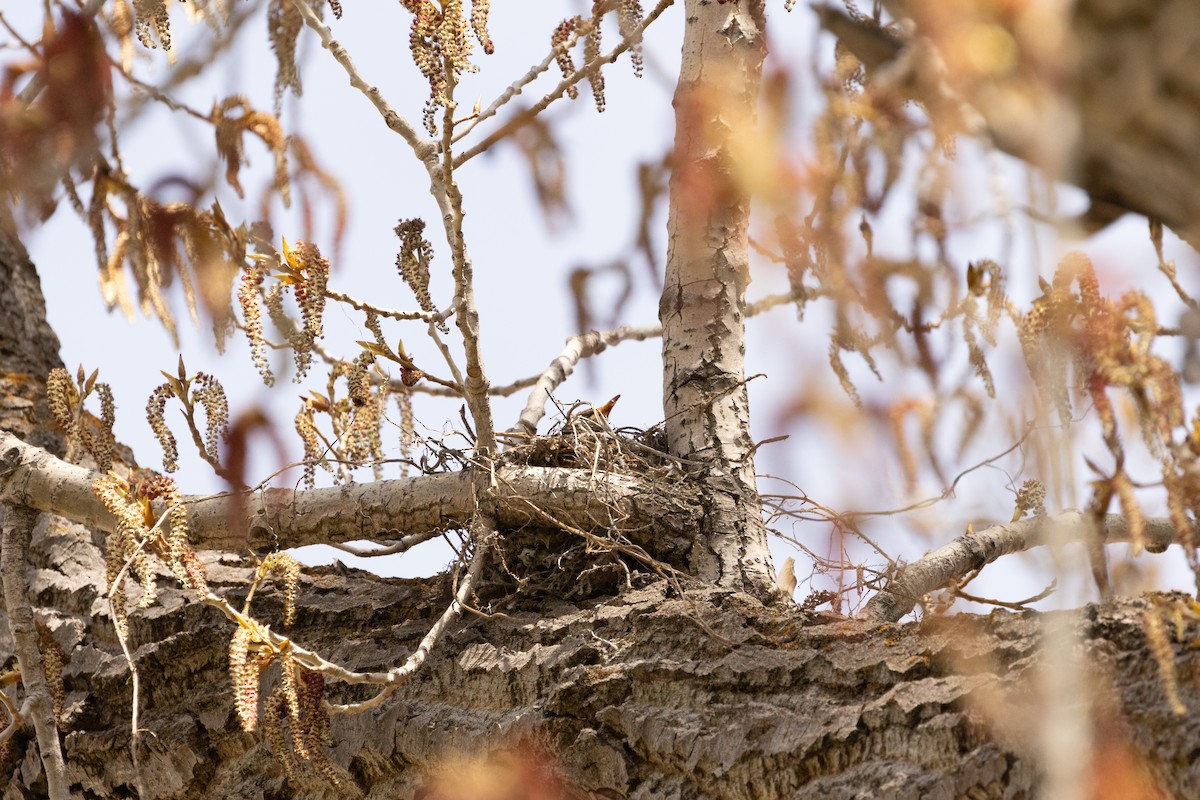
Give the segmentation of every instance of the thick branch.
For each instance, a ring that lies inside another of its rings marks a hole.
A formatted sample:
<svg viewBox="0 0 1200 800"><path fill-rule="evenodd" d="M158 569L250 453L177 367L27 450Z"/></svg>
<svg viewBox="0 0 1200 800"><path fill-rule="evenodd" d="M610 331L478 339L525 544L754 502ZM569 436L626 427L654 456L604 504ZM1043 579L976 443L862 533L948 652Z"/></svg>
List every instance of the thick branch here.
<svg viewBox="0 0 1200 800"><path fill-rule="evenodd" d="M860 616L871 621L895 622L911 611L922 597L1006 555L1024 551L1047 543L1051 538L1083 541L1091 524L1087 516L1080 511L1069 511L1053 516L1035 517L967 533L945 546L902 568L893 580L867 604ZM1147 519L1144 537L1147 550L1158 551L1177 541L1177 533L1172 523L1165 519ZM1121 515L1107 515L1104 519L1102 534L1105 543L1129 542L1131 538L1127 520Z"/></svg>
<svg viewBox="0 0 1200 800"><path fill-rule="evenodd" d="M64 762L54 717L54 704L44 672L33 613L28 595L26 575L28 551L37 514L35 510L21 506L7 508L3 524L3 538L0 547L0 570L2 574L4 599L10 628L41 756L45 771L49 796L53 800L70 800Z"/></svg>
<svg viewBox="0 0 1200 800"><path fill-rule="evenodd" d="M466 471L309 490L269 489L247 497L189 498L191 541L197 549L243 551L247 548L288 547L366 539L388 541L428 532L467 527L477 510L477 496L472 492L474 473ZM569 525L592 532L620 528L633 541L694 534L701 512L694 494L675 486L669 496L639 477L586 470L503 465L497 468L496 524L503 529L545 524L529 507L530 503ZM0 430L0 501L25 505L104 530L111 530L116 522L90 488L99 474L65 462Z"/></svg>

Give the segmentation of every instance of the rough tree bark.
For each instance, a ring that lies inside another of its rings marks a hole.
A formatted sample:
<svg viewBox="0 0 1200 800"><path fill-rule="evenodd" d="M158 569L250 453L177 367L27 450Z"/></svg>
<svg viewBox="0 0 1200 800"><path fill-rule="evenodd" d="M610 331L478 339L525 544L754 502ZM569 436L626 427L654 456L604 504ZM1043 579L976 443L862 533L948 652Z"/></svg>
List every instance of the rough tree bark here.
<svg viewBox="0 0 1200 800"><path fill-rule="evenodd" d="M1006 709L1035 706L1048 664L1041 648L1048 620L1034 613L951 618L901 626L871 624L764 604L749 594L718 586L677 595L668 583L652 581L602 603L527 593L512 600L501 617L466 616L432 654L424 670L382 707L361 715L334 717L332 756L369 798L428 797L448 770L462 770L455 755L472 756L526 788L560 787L564 797L626 798L1033 798L1045 765L1033 729ZM131 642L142 679L140 781L153 798L268 798L336 796L320 783L298 788L286 780L262 738L241 732L234 713L226 657L231 626L222 615L166 585L156 606L131 615ZM67 718L63 744L68 777L76 797L130 797L136 783L131 752L129 672L105 609L102 553L86 528L57 519L36 531L29 555L29 590L37 613L71 657L65 673ZM1086 661L1074 680L1091 687L1077 701L1101 735L1095 765L1127 764L1152 776L1161 788L1185 798L1200 778L1193 751L1200 734L1195 717L1173 714L1143 632L1147 599L1057 616L1075 628ZM389 580L335 566L310 572L302 581L294 639L354 668L382 669L404 658L450 601L449 579ZM27 393L6 395L3 406L12 427L53 447L40 401L40 375L56 362L31 269L17 246L0 247L0 295L14 312L0 329L5 381ZM48 792L31 733L22 730L0 768L8 779L3 800L41 798ZM209 585L240 602L251 571L239 556L208 552ZM1200 683L1183 644L1175 644L1179 698L1190 709L1200 703ZM257 605L267 622L278 622L283 600L262 590ZM0 651L12 653L7 614L0 618ZM360 689L342 687L334 699L353 700Z"/></svg>
<svg viewBox="0 0 1200 800"><path fill-rule="evenodd" d="M762 0L724 4L711 0L688 0L681 72L675 96L676 132L668 225L668 254L660 314L663 329L664 409L669 451L699 464L697 477L704 490L706 517L690 559L691 572L704 580L758 592L770 591L773 575L757 493L744 369L746 288L749 283L748 236L750 193L745 181L746 147L754 128L766 41Z"/></svg>

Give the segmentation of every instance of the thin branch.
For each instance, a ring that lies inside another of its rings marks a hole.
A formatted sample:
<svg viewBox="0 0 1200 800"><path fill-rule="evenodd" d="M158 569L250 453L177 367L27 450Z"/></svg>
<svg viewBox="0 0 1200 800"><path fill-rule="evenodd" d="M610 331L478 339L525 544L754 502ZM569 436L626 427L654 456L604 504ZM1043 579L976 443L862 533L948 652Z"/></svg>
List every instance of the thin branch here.
<svg viewBox="0 0 1200 800"><path fill-rule="evenodd" d="M661 336L662 330L661 324L635 327L626 325L613 330L603 331L592 331L569 338L563 350L541 374L521 380L492 393L506 394L529 385L535 386L516 424L508 432L532 436L536 434L536 426L545 414L545 404L554 391L572 374L575 366L581 359L602 353L609 347L625 341L643 341ZM795 291L765 297L747 306L746 315L750 317L759 315L779 306L793 302L800 296Z"/></svg>
<svg viewBox="0 0 1200 800"><path fill-rule="evenodd" d="M9 719L8 725L0 733L0 746L7 742L20 728L23 725L24 717L16 706L13 700L6 691L0 690L0 702L4 707Z"/></svg>
<svg viewBox="0 0 1200 800"><path fill-rule="evenodd" d="M357 310L400 321L411 320L433 321L434 320L441 321L442 315L436 312L418 311L403 311L383 308L357 299L347 294L326 288L324 295L329 299L346 304Z"/></svg>
<svg viewBox="0 0 1200 800"><path fill-rule="evenodd" d="M253 623L226 600L209 592L202 602L221 611L231 620L240 624L253 625L253 629L266 638L269 645L278 650L289 649L297 663L307 669L320 672L328 677L348 683L394 686L402 682L420 669L432 649L451 624L458 619L472 594L486 560L492 528L478 520L473 526L472 538L477 543L467 573L460 583L451 603L414 650L402 664L382 672L361 672L350 670L334 663L257 623ZM332 713L361 710L382 702L387 693L382 693L370 701L350 707L330 706Z"/></svg>
<svg viewBox="0 0 1200 800"><path fill-rule="evenodd" d="M431 190L440 207L446 240L451 250L457 314L455 321L463 341L465 360L465 380L457 376L467 407L470 411L476 430L475 448L490 468L490 460L497 451L494 422L488 391L489 383L484 367L479 332L479 316L474 292L472 263L468 257L463 229L464 210L462 194L454 178L453 138L456 79L453 70L447 69L446 93L447 101L444 115L441 160L431 157L425 161L431 184Z"/></svg>
<svg viewBox="0 0 1200 800"><path fill-rule="evenodd" d="M1024 551L1048 542L1052 536L1057 540L1064 538L1082 542L1092 535L1090 516L1078 511L1068 511L1057 515L1030 518L991 527L981 531L970 531L949 544L901 568L885 588L870 600L860 616L874 622L896 622L911 610L925 595L949 584L1005 555ZM1145 520L1144 538L1147 549L1157 552L1181 541L1171 520L1158 518ZM1104 543L1129 542L1131 538L1127 520L1121 515L1105 515L1100 533Z"/></svg>
<svg viewBox="0 0 1200 800"><path fill-rule="evenodd" d="M851 511L840 513L838 517L849 518L857 518L873 516L894 516L929 507L954 496L958 483L969 474L992 464L1021 447L1035 429L1035 423L1031 421L1026 424L1024 432L1016 442L1004 450L959 472L949 484L943 488L940 494L935 497L929 497L903 507L880 511Z"/></svg>
<svg viewBox="0 0 1200 800"><path fill-rule="evenodd" d="M579 32L575 30L567 41L555 46L542 62L530 68L528 72L512 84L485 109L459 126L452 139L454 143L461 141L476 125L493 116L508 102L542 74L546 72L560 55L570 50L578 42Z"/></svg>
<svg viewBox="0 0 1200 800"><path fill-rule="evenodd" d="M0 547L0 575L8 621L34 727L51 800L70 800L69 785L54 716L54 706L50 688L45 676L32 607L28 595L27 577L28 553L38 512L26 506L9 506L4 516L2 540Z"/></svg>
<svg viewBox="0 0 1200 800"><path fill-rule="evenodd" d="M421 135L415 127L395 110L383 97L378 87L370 85L360 74L343 45L334 39L330 27L321 20L305 0L290 0L291 4L303 17L308 27L317 33L323 46L343 68L349 77L351 86L363 93L378 110L388 128L399 134L411 147L419 159L423 161L436 152L438 145Z"/></svg>
<svg viewBox="0 0 1200 800"><path fill-rule="evenodd" d="M422 533L409 535L390 545L371 549L363 548L347 543L333 543L329 545L339 550L361 558L375 557L405 552L415 546L443 535L441 531L429 531Z"/></svg>
<svg viewBox="0 0 1200 800"><path fill-rule="evenodd" d="M140 730L139 721L140 699L140 677L135 660L129 648L127 636L123 633L120 625L115 625L116 634L131 676L132 699L131 710L131 740L130 745L131 759L136 787L140 796L145 796L139 757L139 744ZM168 518L171 508L163 511L153 526L142 539L133 553L128 557L120 570L108 587L107 595L110 617L114 621L120 618L116 609L113 595L117 587L121 585L136 559Z"/></svg>
<svg viewBox="0 0 1200 800"><path fill-rule="evenodd" d="M0 12L0 26L4 27L12 37L34 57L40 57L40 52L37 46L25 39L9 22L3 13L4 12Z"/></svg>
<svg viewBox="0 0 1200 800"><path fill-rule="evenodd" d="M1031 604L1047 598L1057 590L1057 581L1052 581L1050 585L1045 589L1032 596L1016 601L1005 601L973 595L960 588L952 590L955 597L972 602L1018 611L1028 610L1027 607Z"/></svg>
<svg viewBox="0 0 1200 800"><path fill-rule="evenodd" d="M127 71L117 62L110 62L114 69L128 82L143 92L150 98L164 105L172 110L186 114L196 119L209 124L214 124L213 115L204 113L172 97L159 88L136 77L132 73Z"/></svg>
<svg viewBox="0 0 1200 800"><path fill-rule="evenodd" d="M534 105L516 114L500 127L477 144L454 158L453 166L457 168L472 158L484 152L497 142L511 134L528 123L564 94L566 90L588 76L593 74L603 63L611 63L640 39L645 29L673 4L675 0L660 0L653 10L621 42L608 52L598 56L570 75L565 77L558 85Z"/></svg>

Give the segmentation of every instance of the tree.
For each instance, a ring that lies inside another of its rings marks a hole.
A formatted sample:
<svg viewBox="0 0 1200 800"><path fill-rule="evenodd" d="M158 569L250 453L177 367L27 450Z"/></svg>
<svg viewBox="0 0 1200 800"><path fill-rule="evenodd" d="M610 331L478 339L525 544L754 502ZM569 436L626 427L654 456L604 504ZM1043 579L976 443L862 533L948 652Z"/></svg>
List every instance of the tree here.
<svg viewBox="0 0 1200 800"><path fill-rule="evenodd" d="M468 112L458 98L473 49L493 50L486 2L407 0L413 61L430 88L421 131L365 78L332 34L341 3L275 0L266 6L280 92L298 89L297 36L313 34L422 166L442 224L437 238L418 217L400 220L397 265L420 310L399 312L340 293L314 236L296 242L228 217L207 186L186 202L162 202L132 182L119 155L118 80L213 127L229 190L240 195L247 134L273 154L270 194L287 198L300 177L337 191L302 139L286 137L279 117L232 96L205 115L143 79L107 48L172 42L168 5L155 1L60 7L0 91L0 151L8 200L1 251L0 498L7 505L0 559L12 663L4 676L6 797L341 797L862 797L1187 796L1196 732L1185 711L1199 701L1186 646L1198 607L1180 594L1116 600L1078 612L1000 611L987 618L942 614L991 560L1042 543L1085 542L1097 588L1113 593L1105 542L1159 551L1180 543L1194 569L1198 429L1185 411L1181 378L1156 341L1171 334L1145 294L1108 300L1087 257L1068 255L1022 311L992 259L953 269L946 183L954 137L972 133L1085 188L1109 207L1152 213L1187 237L1194 214L1150 206L1113 128L1090 124L1083 173L1028 127L1044 103L1071 111L1074 61L1054 61L1074 20L1145 22L1135 7L1082 3L1073 18L1022 8L897 8L913 22L889 27L872 15L820 12L842 40L815 124L815 158L801 171L778 159L787 80L763 73L768 11L758 0L687 0L669 193L668 246L658 327L582 332L538 375L516 426L502 431L495 418L458 170L475 156L531 130L535 163L552 144L542 113L586 80L603 109L605 65L626 53L640 71L642 34L672 3L601 2L554 30L550 55L491 104ZM1107 461L1094 460L1086 509L1046 514L1061 488L1026 480L1011 523L972 531L907 566L877 547L883 568L816 561L819 569L861 573L855 586L815 591L797 605L792 558L775 578L767 530L780 516L817 517L870 544L863 515L833 513L803 497L759 496L745 376L745 318L768 306L831 306L830 365L849 396L863 402L847 353L880 374L884 356L925 376L937 405L895 402L887 410L902 464L916 472L906 415L924 413L925 469L941 477L937 416L982 407L956 383L936 332L952 329L964 345L967 380L994 396L998 324L1008 318L1035 389L1013 450L1090 408ZM265 382L274 382L273 345L292 352L296 376L327 367L326 390L305 397L295 425L306 451L300 480L282 487L248 473L247 459L271 423L260 413L230 417L219 379L178 366L149 399L148 417L173 472L180 416L197 454L230 488L219 496L187 496L171 477L141 469L113 437L114 390L93 372L64 370L20 228L50 210L60 191L90 223L109 305L136 304L122 293L127 269L142 305L176 335L166 285L173 276L221 341L238 327ZM550 435L537 435L548 402L580 361L622 340L662 336L664 425L644 431L613 430L607 406L568 408ZM393 554L457 531L458 565L433 579L390 580L336 566L302 573L282 546L371 540ZM420 391L461 397L469 447L425 441L425 458L401 454L419 476L383 480L380 425L392 396L407 419ZM883 207L912 186L900 177L911 153L926 165L912 234L936 245L932 262L886 254ZM355 309L370 335L344 358L322 343L326 302ZM787 265L789 292L748 305L751 245ZM402 324L422 324L451 377L439 378L417 349L393 343ZM525 111L508 104L556 61L564 78ZM250 13L213 0L188 5L226 32ZM1197 309L1164 253L1162 224L1150 225L1159 268L1186 307ZM440 309L430 293L436 251L453 278L453 301ZM771 215L770 237L749 238L752 199ZM894 278L916 286L905 310L887 288ZM1145 489L1158 489L1166 519L1144 514ZM875 592L856 617L842 615L856 590ZM600 31L615 16L621 42L605 53ZM1163 476L1157 487L1137 478L1150 456ZM476 126L505 114L489 135L472 138ZM896 624L919 603L923 622ZM354 468L374 468L374 481L356 482Z"/></svg>

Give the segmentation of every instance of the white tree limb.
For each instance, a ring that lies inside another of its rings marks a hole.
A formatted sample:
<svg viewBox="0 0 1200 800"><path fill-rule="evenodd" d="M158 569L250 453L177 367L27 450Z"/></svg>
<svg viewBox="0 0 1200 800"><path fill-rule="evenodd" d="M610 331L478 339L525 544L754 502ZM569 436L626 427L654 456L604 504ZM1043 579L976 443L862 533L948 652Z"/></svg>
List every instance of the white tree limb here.
<svg viewBox="0 0 1200 800"><path fill-rule="evenodd" d="M510 432L536 435L537 425L545 414L545 404L555 389L571 375L575 366L581 359L601 353L608 347L627 340L643 341L661 335L661 324L637 327L625 326L607 331L594 331L570 337L563 350L538 377L518 421Z"/></svg>
<svg viewBox="0 0 1200 800"><path fill-rule="evenodd" d="M859 617L876 622L895 622L911 611L922 597L1005 555L1024 551L1047 543L1052 535L1074 541L1083 541L1092 524L1088 516L1079 511L1068 511L1052 516L1034 517L967 533L950 543L901 568L885 589L872 598ZM1177 532L1168 519L1147 519L1143 536L1147 550L1158 552L1177 541ZM1101 532L1105 543L1129 542L1131 538L1127 520L1122 515L1105 515Z"/></svg>
<svg viewBox="0 0 1200 800"><path fill-rule="evenodd" d="M393 541L417 534L469 526L479 502L472 488L475 476L470 470L402 479L307 490L269 489L247 496L188 497L190 534L194 548L234 551L267 547L289 548L312 544L362 540ZM631 539L690 535L698 524L701 513L694 493L677 484L667 494L640 477L578 469L501 465L497 467L495 522L502 529L545 524L529 508L528 502L572 526L591 532L621 527ZM112 530L115 520L91 489L99 474L65 462L0 430L0 501L47 511L97 529Z"/></svg>

